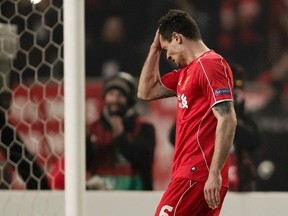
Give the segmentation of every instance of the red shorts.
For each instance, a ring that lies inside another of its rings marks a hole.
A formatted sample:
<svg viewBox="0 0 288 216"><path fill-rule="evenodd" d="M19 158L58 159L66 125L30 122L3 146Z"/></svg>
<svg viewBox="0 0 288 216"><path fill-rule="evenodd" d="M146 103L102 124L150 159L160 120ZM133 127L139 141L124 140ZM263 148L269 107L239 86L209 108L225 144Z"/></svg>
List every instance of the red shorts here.
<svg viewBox="0 0 288 216"><path fill-rule="evenodd" d="M175 179L171 181L162 197L154 215L155 216L219 216L220 212L225 196L227 192L228 188L222 186L220 193L221 202L218 208L213 210L214 209L209 208L204 197L204 191L203 191L205 183L199 182L195 182L191 180L187 179Z"/></svg>

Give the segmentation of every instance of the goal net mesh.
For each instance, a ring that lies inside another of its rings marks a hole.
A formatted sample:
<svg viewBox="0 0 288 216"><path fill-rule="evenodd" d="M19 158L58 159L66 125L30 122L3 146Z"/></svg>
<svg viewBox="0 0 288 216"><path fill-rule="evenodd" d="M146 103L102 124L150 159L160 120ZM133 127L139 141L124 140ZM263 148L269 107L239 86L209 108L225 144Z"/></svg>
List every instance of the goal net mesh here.
<svg viewBox="0 0 288 216"><path fill-rule="evenodd" d="M37 4L33 4L28 0L0 0L0 6L1 10L0 15L0 110L1 118L0 127L1 131L0 138L0 189L49 189L53 183L53 179L50 174L57 162L62 158L64 153L63 114L63 0L43 0Z"/></svg>
<svg viewBox="0 0 288 216"><path fill-rule="evenodd" d="M42 0L39 4L34 4L29 0L0 0L0 188L10 190L28 190L63 189L64 179L64 166L63 162L64 150L64 117L63 82L64 65L63 50L63 0ZM154 174L154 190L163 190L169 182L171 162L173 155L173 150L167 138L169 129L175 118L174 100L170 102L166 100L151 102L147 108L149 114L148 119L155 125L157 132L157 146L155 151ZM101 91L102 81L99 77L87 80L86 76L86 89L85 101L86 127L99 118L101 108L103 104Z"/></svg>

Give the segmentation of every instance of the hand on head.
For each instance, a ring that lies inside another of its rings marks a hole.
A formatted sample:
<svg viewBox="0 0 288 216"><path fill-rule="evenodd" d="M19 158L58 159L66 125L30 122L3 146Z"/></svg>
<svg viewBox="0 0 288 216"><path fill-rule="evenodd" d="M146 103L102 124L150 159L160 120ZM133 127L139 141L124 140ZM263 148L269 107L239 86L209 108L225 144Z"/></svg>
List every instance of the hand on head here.
<svg viewBox="0 0 288 216"><path fill-rule="evenodd" d="M151 48L154 48L158 50L162 50L162 48L160 42L160 36L159 29L157 29L154 39L153 43L151 44Z"/></svg>

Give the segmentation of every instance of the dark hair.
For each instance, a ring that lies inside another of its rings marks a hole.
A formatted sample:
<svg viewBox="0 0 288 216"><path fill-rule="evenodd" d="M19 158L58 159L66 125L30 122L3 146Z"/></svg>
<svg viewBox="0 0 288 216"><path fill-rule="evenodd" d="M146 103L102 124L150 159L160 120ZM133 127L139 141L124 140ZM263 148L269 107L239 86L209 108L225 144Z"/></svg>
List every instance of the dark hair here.
<svg viewBox="0 0 288 216"><path fill-rule="evenodd" d="M172 9L168 11L168 13L159 19L159 32L163 38L169 42L173 41L172 40L172 33L175 32L179 33L188 38L193 40L197 40L201 39L201 34L198 26L195 20L186 12L180 10Z"/></svg>

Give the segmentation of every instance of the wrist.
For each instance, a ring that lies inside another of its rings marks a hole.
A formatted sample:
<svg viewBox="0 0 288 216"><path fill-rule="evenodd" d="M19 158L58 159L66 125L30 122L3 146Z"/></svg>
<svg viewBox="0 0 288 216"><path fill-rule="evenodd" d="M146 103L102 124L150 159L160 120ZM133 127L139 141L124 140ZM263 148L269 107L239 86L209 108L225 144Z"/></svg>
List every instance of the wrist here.
<svg viewBox="0 0 288 216"><path fill-rule="evenodd" d="M221 169L217 168L210 167L209 174L210 175L220 175L221 173Z"/></svg>
<svg viewBox="0 0 288 216"><path fill-rule="evenodd" d="M150 48L150 52L158 52L156 53L161 52L162 48L154 44L151 44Z"/></svg>

